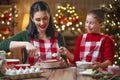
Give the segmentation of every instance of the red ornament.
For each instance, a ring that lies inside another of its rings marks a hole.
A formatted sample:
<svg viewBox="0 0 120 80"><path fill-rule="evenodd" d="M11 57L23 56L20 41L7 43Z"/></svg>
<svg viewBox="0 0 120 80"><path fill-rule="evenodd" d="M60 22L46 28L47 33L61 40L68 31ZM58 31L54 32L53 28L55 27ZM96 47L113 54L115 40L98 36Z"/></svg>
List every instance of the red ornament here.
<svg viewBox="0 0 120 80"><path fill-rule="evenodd" d="M4 28L3 30L2 28L2 33L5 35L11 34L11 29L9 28Z"/></svg>
<svg viewBox="0 0 120 80"><path fill-rule="evenodd" d="M75 22L79 22L80 20L80 18L76 18L75 21Z"/></svg>
<svg viewBox="0 0 120 80"><path fill-rule="evenodd" d="M62 19L62 17L60 16L58 16L58 22L60 23Z"/></svg>
<svg viewBox="0 0 120 80"><path fill-rule="evenodd" d="M73 23L75 20L76 19L72 19L69 21Z"/></svg>
<svg viewBox="0 0 120 80"><path fill-rule="evenodd" d="M64 23L67 23L68 21L68 19L66 18L64 18Z"/></svg>

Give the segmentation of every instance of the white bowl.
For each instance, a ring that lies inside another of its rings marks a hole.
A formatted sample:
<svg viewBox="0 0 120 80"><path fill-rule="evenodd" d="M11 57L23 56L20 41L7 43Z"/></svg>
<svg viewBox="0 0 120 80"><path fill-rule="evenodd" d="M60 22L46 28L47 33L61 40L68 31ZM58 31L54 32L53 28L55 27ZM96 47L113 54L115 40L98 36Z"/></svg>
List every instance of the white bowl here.
<svg viewBox="0 0 120 80"><path fill-rule="evenodd" d="M91 67L89 66L92 65L92 62L86 62L80 61L76 61L76 64L77 68L83 69L87 69Z"/></svg>

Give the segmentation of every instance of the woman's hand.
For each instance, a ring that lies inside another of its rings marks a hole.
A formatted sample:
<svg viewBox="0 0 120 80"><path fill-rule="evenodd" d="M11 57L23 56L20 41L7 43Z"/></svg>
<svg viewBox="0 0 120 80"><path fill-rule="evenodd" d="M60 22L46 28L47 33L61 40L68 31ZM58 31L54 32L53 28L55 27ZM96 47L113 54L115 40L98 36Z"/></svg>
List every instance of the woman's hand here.
<svg viewBox="0 0 120 80"><path fill-rule="evenodd" d="M33 55L33 56L37 55L37 51L36 47L31 44L32 43L27 42L26 43L25 47L27 51L29 54L29 55Z"/></svg>

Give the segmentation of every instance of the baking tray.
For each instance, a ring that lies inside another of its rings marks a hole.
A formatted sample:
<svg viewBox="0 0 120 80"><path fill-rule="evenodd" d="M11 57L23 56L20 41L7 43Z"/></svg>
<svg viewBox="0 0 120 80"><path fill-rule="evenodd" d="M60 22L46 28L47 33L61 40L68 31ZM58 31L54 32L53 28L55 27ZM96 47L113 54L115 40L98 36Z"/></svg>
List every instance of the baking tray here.
<svg viewBox="0 0 120 80"><path fill-rule="evenodd" d="M40 74L44 72L42 71L38 71L40 72L28 73L22 74L10 75L5 75L5 78L13 80L19 79L17 80L26 79L39 77L42 75Z"/></svg>

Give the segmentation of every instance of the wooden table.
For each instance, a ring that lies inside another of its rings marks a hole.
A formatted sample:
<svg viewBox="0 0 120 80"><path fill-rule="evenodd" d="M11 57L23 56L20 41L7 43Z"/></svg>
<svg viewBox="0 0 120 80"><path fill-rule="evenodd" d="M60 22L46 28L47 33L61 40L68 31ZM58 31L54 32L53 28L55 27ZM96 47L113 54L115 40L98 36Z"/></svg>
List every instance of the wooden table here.
<svg viewBox="0 0 120 80"><path fill-rule="evenodd" d="M39 78L35 78L33 79L34 78L30 79L24 79L27 80L97 80L95 79L94 79L90 76L81 75L79 72L79 70L75 67L68 67L70 68L58 69L43 69L43 71L45 72L41 73L41 77Z"/></svg>

